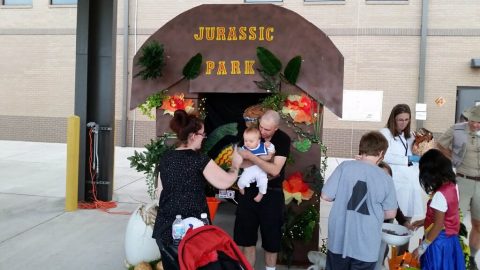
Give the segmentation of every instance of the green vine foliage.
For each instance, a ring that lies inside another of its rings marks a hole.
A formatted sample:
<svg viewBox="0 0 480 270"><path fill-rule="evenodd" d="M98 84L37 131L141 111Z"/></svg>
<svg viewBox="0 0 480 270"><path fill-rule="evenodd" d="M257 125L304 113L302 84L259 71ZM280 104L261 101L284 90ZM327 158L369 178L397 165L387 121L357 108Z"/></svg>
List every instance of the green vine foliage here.
<svg viewBox="0 0 480 270"><path fill-rule="evenodd" d="M164 46L156 41L153 41L145 45L142 49L142 56L138 59L137 64L142 67L142 70L133 77L141 76L142 80L154 79L158 78L162 76L162 70L165 64L164 50Z"/></svg>
<svg viewBox="0 0 480 270"><path fill-rule="evenodd" d="M286 98L287 100L287 95L284 93L279 92L275 92L264 98L261 103L263 108L270 109L280 112L281 112L282 109L285 103Z"/></svg>
<svg viewBox="0 0 480 270"><path fill-rule="evenodd" d="M324 184L325 174L327 166L327 157L326 153L327 149L323 144L320 144L320 148L322 157L320 168L313 164L305 168L303 172L304 180L314 192L314 194L312 198L313 202L303 213L295 214L291 206L287 206L286 219L282 229L282 249L279 255L282 261L286 262L289 267L292 261L294 249L294 241L299 240L310 241L313 235L315 227L319 219L319 212L316 207L320 202L320 195Z"/></svg>
<svg viewBox="0 0 480 270"><path fill-rule="evenodd" d="M161 91L156 93L148 97L146 101L138 107L142 114L145 115L151 119L155 119L155 115L152 114L152 110L156 108L161 106L164 100L167 96L167 94L168 90L163 90Z"/></svg>
<svg viewBox="0 0 480 270"><path fill-rule="evenodd" d="M306 242L310 241L314 234L314 229L319 219L319 212L314 205L311 205L303 212L296 215L291 208L287 209L286 221L283 226L282 235L282 248L280 254L281 260L286 262L289 267L292 262L293 253L294 249L294 240L302 240Z"/></svg>
<svg viewBox="0 0 480 270"><path fill-rule="evenodd" d="M303 138L307 138L308 139L313 143L318 143L322 145L323 145L321 141L320 140L319 134L318 123L314 123L315 127L315 129L313 133L306 131L300 126L291 119L288 115L284 114L280 111L279 110L280 117L284 120L288 127L292 129L296 134Z"/></svg>
<svg viewBox="0 0 480 270"><path fill-rule="evenodd" d="M156 180L158 177L158 163L164 154L169 150L174 149L174 146L167 144L167 139L171 138L171 134L165 134L155 140L151 140L149 144L145 145L146 150L142 152L134 151L134 155L127 158L130 162L130 167L136 169L137 172L143 172L146 176L147 186L148 192L153 201L154 198L155 200L154 191L157 185Z"/></svg>

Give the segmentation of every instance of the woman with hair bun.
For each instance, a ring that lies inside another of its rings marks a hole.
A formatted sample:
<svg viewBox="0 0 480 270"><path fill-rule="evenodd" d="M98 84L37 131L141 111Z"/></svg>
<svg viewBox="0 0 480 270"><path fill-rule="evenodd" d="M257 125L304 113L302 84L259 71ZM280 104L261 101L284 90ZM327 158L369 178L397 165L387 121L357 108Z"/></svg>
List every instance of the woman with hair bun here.
<svg viewBox="0 0 480 270"><path fill-rule="evenodd" d="M153 232L153 236L156 240L161 252L163 247L172 244L172 238L171 227L176 215L182 215L183 218L188 217L200 217L201 213L208 213L208 208L205 193L205 185L207 181L216 188L225 189L233 185L238 176L238 169L243 159L235 150L233 154L232 166L228 172L224 170L205 154L198 152L205 137L203 121L194 115L189 115L183 110L177 110L174 114L173 118L170 122L170 128L176 133L178 141L176 148L165 153L159 163L159 170L161 183L163 188L160 195L159 206Z"/></svg>

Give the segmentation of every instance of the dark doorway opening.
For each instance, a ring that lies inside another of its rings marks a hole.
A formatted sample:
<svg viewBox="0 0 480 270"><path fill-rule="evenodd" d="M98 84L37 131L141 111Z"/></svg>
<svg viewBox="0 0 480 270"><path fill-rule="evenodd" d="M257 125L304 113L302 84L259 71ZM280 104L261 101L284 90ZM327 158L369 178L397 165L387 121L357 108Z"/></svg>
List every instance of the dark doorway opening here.
<svg viewBox="0 0 480 270"><path fill-rule="evenodd" d="M471 107L480 105L480 87L468 87L462 86L457 88L457 94L456 109L455 122L459 122L466 120L461 118L463 113L466 109Z"/></svg>
<svg viewBox="0 0 480 270"><path fill-rule="evenodd" d="M207 135L217 128L223 125L235 122L238 128L238 132L236 136L230 135L225 136L212 147L208 153L211 159L215 159L226 146L240 142L243 138L242 134L246 127L243 117L244 110L250 106L258 104L269 94L245 93L239 93L235 94L229 93L209 93L199 95L200 100L201 99L205 98L205 107L206 118L204 119L205 131ZM215 196L219 191L207 184L206 191L207 196Z"/></svg>
<svg viewBox="0 0 480 270"><path fill-rule="evenodd" d="M219 126L230 123L235 122L239 123L239 131L243 131L245 124L243 118L243 112L248 107L260 103L262 99L269 95L268 94L260 93L261 94L255 93L209 93L200 95L200 98L206 98L205 105L206 114L205 123L205 132L209 133Z"/></svg>
<svg viewBox="0 0 480 270"><path fill-rule="evenodd" d="M217 127L234 122L238 124L238 132L237 136L226 136L217 143L208 153L210 157L215 158L226 145L239 142L242 138L242 134L246 127L243 115L244 110L250 106L261 103L261 100L269 94L245 93L234 94L230 93L209 93L200 95L199 98L205 98L205 107L206 117L204 121L205 127L205 131L208 135Z"/></svg>

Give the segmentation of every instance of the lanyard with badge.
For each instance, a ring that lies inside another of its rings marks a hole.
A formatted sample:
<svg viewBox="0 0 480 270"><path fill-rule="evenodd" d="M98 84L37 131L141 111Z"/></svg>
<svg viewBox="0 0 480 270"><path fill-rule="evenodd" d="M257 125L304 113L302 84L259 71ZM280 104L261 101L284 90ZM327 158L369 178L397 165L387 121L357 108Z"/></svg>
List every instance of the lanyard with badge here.
<svg viewBox="0 0 480 270"><path fill-rule="evenodd" d="M405 155L407 158L408 154L408 146L407 141L405 138L405 143L402 139L400 135L398 135L398 137L400 141L405 149ZM413 164L413 162L409 161L408 162L408 166L412 166Z"/></svg>

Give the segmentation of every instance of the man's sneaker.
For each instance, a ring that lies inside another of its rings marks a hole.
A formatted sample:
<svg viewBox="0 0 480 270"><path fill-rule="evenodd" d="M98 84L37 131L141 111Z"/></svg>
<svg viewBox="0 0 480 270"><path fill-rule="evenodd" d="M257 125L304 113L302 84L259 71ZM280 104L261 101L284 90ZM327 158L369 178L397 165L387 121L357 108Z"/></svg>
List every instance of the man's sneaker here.
<svg viewBox="0 0 480 270"><path fill-rule="evenodd" d="M478 270L478 269L477 265L475 261L475 257L473 256L469 256L469 261L470 267L469 265L469 270Z"/></svg>

